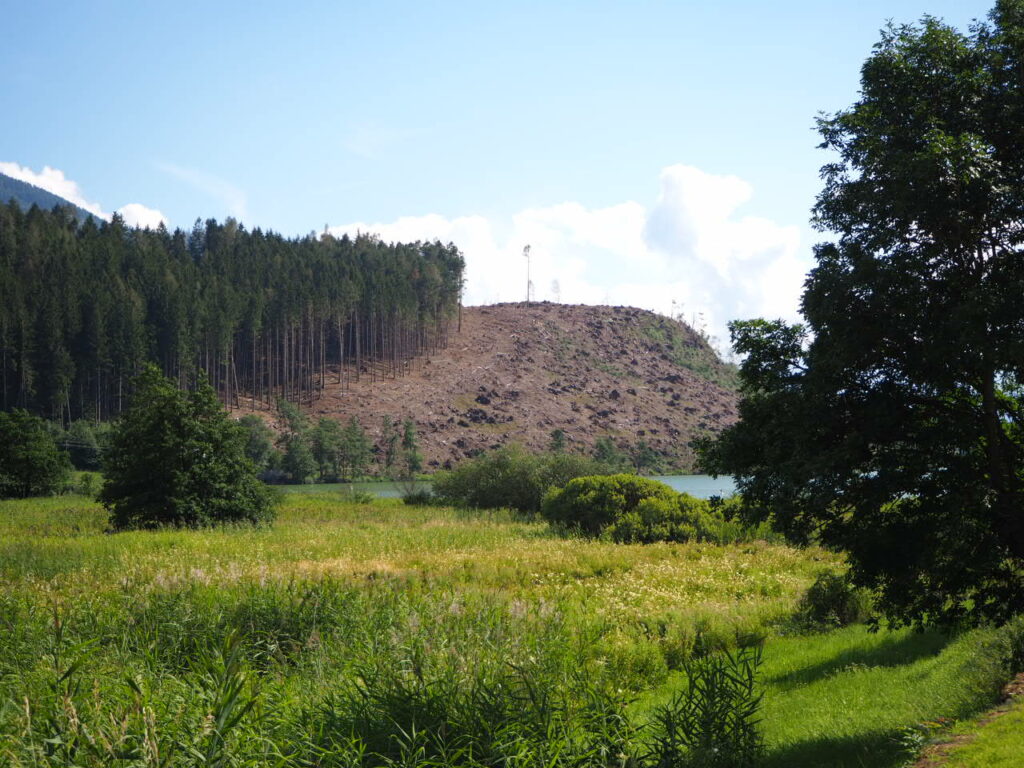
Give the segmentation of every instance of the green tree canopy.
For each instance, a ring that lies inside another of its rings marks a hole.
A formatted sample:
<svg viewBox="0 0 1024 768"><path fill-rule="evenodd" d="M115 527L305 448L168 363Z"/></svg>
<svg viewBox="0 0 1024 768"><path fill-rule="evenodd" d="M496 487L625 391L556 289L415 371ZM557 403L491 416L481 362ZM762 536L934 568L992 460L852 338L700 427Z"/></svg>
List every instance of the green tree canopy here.
<svg viewBox="0 0 1024 768"><path fill-rule="evenodd" d="M311 432L311 447L313 456L317 463L321 479L336 479L341 475L342 452L342 446L344 438L342 427L337 421L326 418L321 418Z"/></svg>
<svg viewBox="0 0 1024 768"><path fill-rule="evenodd" d="M22 410L15 410L9 413L0 412L0 498L22 498L55 493L63 487L70 473L71 465L67 454L57 446L47 427L45 421Z"/></svg>
<svg viewBox="0 0 1024 768"><path fill-rule="evenodd" d="M402 462L406 478L412 479L422 468L423 459L418 447L418 440L414 421L410 418L405 418L403 425L403 434L401 444Z"/></svg>
<svg viewBox="0 0 1024 768"><path fill-rule="evenodd" d="M814 211L819 228L839 234L837 241L819 245L801 303L806 326L757 320L732 326L735 350L747 357L742 366L741 421L704 449L705 466L735 476L747 503L770 511L776 524L796 539L813 537L849 552L856 581L879 590L881 608L894 620L914 623L1001 620L1024 609L1024 204L1024 2L1000 0L986 22L963 34L930 17L916 25L887 28L862 69L861 97L850 109L819 119L824 147L837 155L822 171L825 184Z"/></svg>
<svg viewBox="0 0 1024 768"><path fill-rule="evenodd" d="M208 383L202 377L192 391L182 392L154 366L148 364L134 382L134 395L111 434L109 450L104 454L104 485L98 497L109 510L114 529L153 528L163 526L197 527L228 522L270 522L274 512L269 489L257 479L253 462L246 455L247 431L228 417Z"/></svg>
<svg viewBox="0 0 1024 768"><path fill-rule="evenodd" d="M274 445L274 433L262 418L253 414L248 414L237 421L246 431L246 455L252 460L257 471L261 472L272 466L280 460Z"/></svg>

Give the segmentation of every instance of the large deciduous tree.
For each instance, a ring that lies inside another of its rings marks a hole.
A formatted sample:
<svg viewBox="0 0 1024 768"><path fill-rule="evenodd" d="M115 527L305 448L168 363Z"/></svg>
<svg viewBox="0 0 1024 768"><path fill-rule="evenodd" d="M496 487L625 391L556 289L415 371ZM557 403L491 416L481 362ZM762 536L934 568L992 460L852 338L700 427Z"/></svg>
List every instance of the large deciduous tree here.
<svg viewBox="0 0 1024 768"><path fill-rule="evenodd" d="M1024 607L1024 1L1000 0L987 21L963 34L930 17L913 26L888 27L862 69L861 98L849 109L819 120L824 147L838 156L822 170L825 184L815 207L816 224L839 237L816 248L817 265L808 278L802 304L805 326L759 320L732 325L735 349L743 355L741 421L703 449L706 467L735 476L749 506L765 510L793 538L814 538L848 551L856 581L878 589L882 609L894 620L914 623L1003 620Z"/></svg>
<svg viewBox="0 0 1024 768"><path fill-rule="evenodd" d="M260 523L272 520L273 507L269 490L256 476L256 467L246 454L247 430L230 419L204 377L189 392L182 392L153 365L147 365L134 382L134 392L128 407L114 427L104 459L104 485L98 497L109 510L113 529L155 528L164 526L195 527L237 522Z"/></svg>

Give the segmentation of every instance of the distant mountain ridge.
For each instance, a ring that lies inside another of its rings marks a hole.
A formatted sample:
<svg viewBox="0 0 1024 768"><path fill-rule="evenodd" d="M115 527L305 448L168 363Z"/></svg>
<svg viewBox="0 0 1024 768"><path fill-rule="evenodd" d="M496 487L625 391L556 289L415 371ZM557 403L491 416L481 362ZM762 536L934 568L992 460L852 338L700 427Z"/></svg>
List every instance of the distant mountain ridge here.
<svg viewBox="0 0 1024 768"><path fill-rule="evenodd" d="M99 218L61 197L34 185L0 173L0 204L7 204L12 198L26 211L35 205L42 209L51 210L56 206L71 207L75 212L76 218L83 222L90 218Z"/></svg>

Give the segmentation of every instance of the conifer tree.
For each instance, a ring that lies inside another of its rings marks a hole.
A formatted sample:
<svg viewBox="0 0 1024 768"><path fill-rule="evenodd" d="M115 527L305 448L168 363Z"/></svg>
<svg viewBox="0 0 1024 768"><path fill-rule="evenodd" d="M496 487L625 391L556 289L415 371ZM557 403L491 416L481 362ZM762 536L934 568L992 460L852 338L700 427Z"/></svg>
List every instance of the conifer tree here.
<svg viewBox="0 0 1024 768"><path fill-rule="evenodd" d="M403 425L403 434L401 446L402 450L402 458L407 479L412 479L422 468L422 456L419 451L415 425L411 418L406 418Z"/></svg>

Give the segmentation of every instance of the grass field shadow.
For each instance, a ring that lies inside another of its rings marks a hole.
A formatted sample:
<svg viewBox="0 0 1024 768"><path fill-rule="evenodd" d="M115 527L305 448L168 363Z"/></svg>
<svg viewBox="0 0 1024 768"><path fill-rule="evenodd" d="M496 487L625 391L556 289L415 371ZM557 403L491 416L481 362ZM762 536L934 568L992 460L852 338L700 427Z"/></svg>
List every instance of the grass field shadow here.
<svg viewBox="0 0 1024 768"><path fill-rule="evenodd" d="M795 743L767 753L760 764L760 768L897 768L906 764L908 753L903 745L899 742L897 733L887 734L874 732L858 736L834 737L821 737Z"/></svg>
<svg viewBox="0 0 1024 768"><path fill-rule="evenodd" d="M819 663L767 677L766 681L784 690L813 683L841 671L853 668L894 667L911 664L921 659L939 654L952 641L949 636L939 632L929 631L917 633L894 634L880 643L865 647L850 648Z"/></svg>

